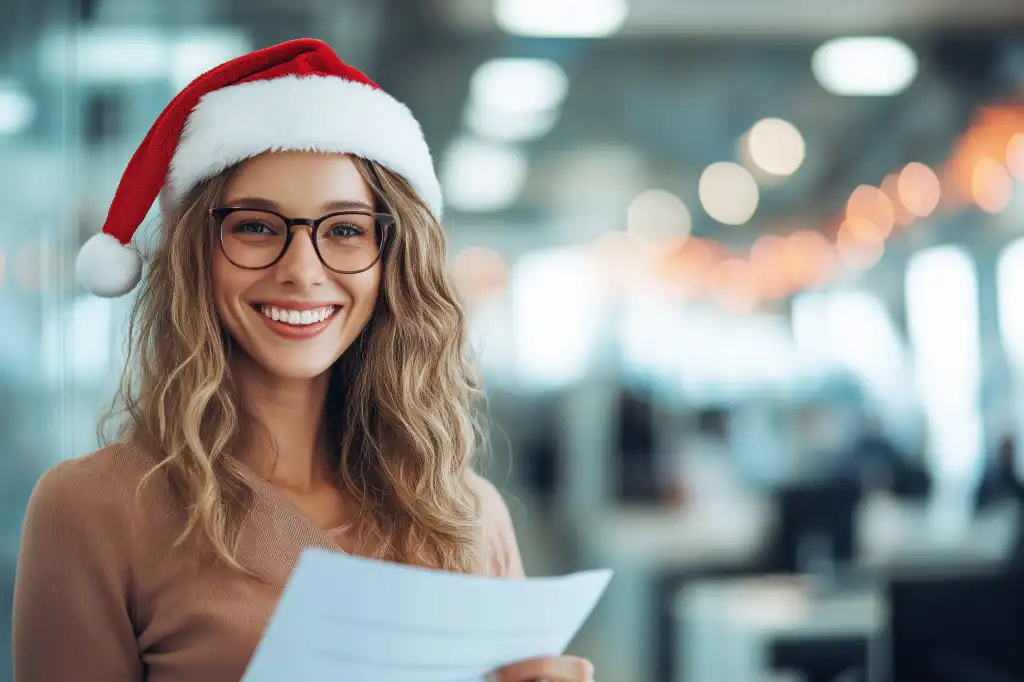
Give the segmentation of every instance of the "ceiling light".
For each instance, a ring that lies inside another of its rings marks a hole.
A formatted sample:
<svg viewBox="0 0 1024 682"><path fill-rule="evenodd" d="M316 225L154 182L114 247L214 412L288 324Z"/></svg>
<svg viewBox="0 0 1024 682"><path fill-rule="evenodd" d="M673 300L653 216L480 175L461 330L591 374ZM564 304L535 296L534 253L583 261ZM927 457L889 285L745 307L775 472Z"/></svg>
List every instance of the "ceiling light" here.
<svg viewBox="0 0 1024 682"><path fill-rule="evenodd" d="M591 38L607 37L619 31L625 22L628 14L628 7L625 0L494 0L494 18L499 27L506 32L515 35L535 37L558 37Z"/></svg>
<svg viewBox="0 0 1024 682"><path fill-rule="evenodd" d="M568 77L558 63L545 59L496 59L482 64L471 77L469 96L464 114L464 122L468 129L479 137L497 141L511 142L536 139L550 132L557 121L558 111L568 92Z"/></svg>
<svg viewBox="0 0 1024 682"><path fill-rule="evenodd" d="M470 79L470 100L476 105L488 110L529 112L550 110L559 106L565 98L568 88L568 76L556 62L546 59L509 58L491 60L478 67Z"/></svg>
<svg viewBox="0 0 1024 682"><path fill-rule="evenodd" d="M740 165L729 162L720 162L709 165L702 174L699 183L699 198L707 214L718 222L729 225L741 225L746 223L754 216L759 200L759 192L756 182L750 173Z"/></svg>
<svg viewBox="0 0 1024 682"><path fill-rule="evenodd" d="M475 106L468 106L465 112L463 122L467 129L478 137L500 142L516 142L536 140L548 134L554 127L558 120L558 111L547 111L524 113L512 113L486 110Z"/></svg>
<svg viewBox="0 0 1024 682"><path fill-rule="evenodd" d="M468 139L459 139L449 149L443 166L442 181L448 202L454 209L469 212L487 212L505 210L517 199L525 182L526 170L526 161L515 149L509 146Z"/></svg>
<svg viewBox="0 0 1024 682"><path fill-rule="evenodd" d="M901 41L887 37L864 37L860 38L840 38L827 42L816 50L812 58L812 71L823 88L836 95L855 96L873 96L894 95L906 89L918 74L918 60L911 48Z"/></svg>

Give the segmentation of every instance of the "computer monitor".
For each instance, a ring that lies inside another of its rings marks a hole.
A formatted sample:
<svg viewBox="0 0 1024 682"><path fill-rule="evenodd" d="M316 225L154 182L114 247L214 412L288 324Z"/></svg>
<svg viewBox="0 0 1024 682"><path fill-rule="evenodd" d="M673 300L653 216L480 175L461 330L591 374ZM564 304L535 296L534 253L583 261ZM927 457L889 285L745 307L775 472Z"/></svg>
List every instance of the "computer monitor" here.
<svg viewBox="0 0 1024 682"><path fill-rule="evenodd" d="M788 485L778 490L776 496L778 514L774 540L770 547L769 570L787 573L815 573L823 567L835 567L849 564L855 556L856 510L861 497L861 489L856 483L844 480L831 480Z"/></svg>
<svg viewBox="0 0 1024 682"><path fill-rule="evenodd" d="M888 586L890 616L886 650L889 676L887 682L1017 682L1024 679L1024 576L989 572L977 574L893 579Z"/></svg>

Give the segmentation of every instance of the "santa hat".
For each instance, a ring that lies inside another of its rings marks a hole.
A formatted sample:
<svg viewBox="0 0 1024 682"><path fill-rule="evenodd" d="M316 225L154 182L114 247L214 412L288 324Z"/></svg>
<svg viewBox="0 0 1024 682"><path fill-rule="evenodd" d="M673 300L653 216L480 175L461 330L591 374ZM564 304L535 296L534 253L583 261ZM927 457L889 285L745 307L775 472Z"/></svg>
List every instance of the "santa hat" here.
<svg viewBox="0 0 1024 682"><path fill-rule="evenodd" d="M429 150L419 124L407 107L386 93L361 72L342 62L328 45L315 39L299 39L256 51L216 67L195 79L166 106L129 162L111 204L102 232L90 238L78 253L76 277L87 290L99 296L116 297L132 291L141 276L142 258L130 242L156 199L165 216L188 191L236 163L268 151L301 150L354 154L377 162L404 177L438 218L442 211L441 193Z"/></svg>

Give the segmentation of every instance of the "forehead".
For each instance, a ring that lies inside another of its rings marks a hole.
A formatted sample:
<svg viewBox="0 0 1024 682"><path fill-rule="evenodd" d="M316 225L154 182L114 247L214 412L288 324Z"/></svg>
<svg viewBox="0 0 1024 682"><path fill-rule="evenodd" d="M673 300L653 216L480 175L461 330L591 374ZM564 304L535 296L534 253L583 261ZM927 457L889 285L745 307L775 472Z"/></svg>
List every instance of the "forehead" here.
<svg viewBox="0 0 1024 682"><path fill-rule="evenodd" d="M229 203L234 199L245 197L255 197L277 204L283 211L298 214L314 213L326 204L345 201L360 202L373 205L373 194L353 159L346 155L290 151L267 153L250 159L243 163L234 175L226 188L225 201Z"/></svg>

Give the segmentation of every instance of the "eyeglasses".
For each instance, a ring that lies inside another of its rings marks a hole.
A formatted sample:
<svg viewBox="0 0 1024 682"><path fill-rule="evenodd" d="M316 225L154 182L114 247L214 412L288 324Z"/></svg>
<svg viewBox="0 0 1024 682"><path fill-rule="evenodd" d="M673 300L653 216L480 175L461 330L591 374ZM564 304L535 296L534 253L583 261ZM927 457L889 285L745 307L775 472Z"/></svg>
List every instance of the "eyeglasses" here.
<svg viewBox="0 0 1024 682"><path fill-rule="evenodd" d="M289 218L270 210L241 207L218 207L210 210L210 216L217 226L221 249L227 259L237 267L254 270L269 268L283 257L292 241L294 226L308 226L314 250L325 267L340 274L355 274L369 269L379 260L390 228L395 224L394 216L384 213L344 212L331 213L317 219Z"/></svg>

